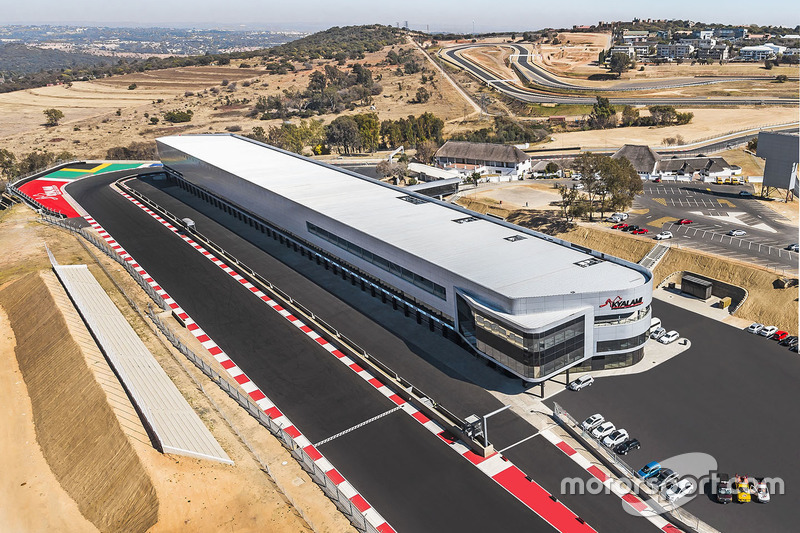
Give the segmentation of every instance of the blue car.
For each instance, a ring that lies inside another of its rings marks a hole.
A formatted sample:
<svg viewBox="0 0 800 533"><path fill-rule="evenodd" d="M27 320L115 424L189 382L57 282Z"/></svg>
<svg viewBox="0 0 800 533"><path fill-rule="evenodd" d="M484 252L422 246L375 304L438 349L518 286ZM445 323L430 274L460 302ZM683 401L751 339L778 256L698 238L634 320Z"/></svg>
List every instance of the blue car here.
<svg viewBox="0 0 800 533"><path fill-rule="evenodd" d="M656 475L660 472L661 466L658 462L654 461L647 464L635 473L641 479L647 479Z"/></svg>

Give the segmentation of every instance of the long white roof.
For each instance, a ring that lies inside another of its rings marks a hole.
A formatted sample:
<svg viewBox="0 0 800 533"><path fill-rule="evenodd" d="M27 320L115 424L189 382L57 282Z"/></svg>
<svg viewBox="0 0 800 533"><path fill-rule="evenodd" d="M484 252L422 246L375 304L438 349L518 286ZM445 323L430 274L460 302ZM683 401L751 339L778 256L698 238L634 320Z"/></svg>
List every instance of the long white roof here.
<svg viewBox="0 0 800 533"><path fill-rule="evenodd" d="M633 268L609 261L603 261L584 268L575 264L593 258L589 254L536 236L519 228L512 228L486 217L460 225L452 220L468 217L472 213L429 199L418 205L398 199L410 192L256 143L231 135L184 135L158 138L159 142L298 203L362 232L510 298L519 298L563 294L620 290L642 286L648 279L645 274ZM514 243L505 239L516 235L525 238Z"/></svg>

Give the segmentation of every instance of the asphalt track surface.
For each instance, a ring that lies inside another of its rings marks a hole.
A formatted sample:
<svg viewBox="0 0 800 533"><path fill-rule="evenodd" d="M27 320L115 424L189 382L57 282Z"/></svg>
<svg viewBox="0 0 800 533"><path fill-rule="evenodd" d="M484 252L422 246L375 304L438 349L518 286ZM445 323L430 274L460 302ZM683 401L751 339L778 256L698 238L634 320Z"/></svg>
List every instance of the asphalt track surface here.
<svg viewBox="0 0 800 533"><path fill-rule="evenodd" d="M395 407L395 405L291 325L237 283L231 277L123 197L106 186L120 174L85 179L70 185L68 192L146 269L279 407L314 443ZM553 531L549 525L403 412L399 411L321 446L320 450L397 531L441 531L451 529L462 531ZM467 511L491 507L493 513Z"/></svg>
<svg viewBox="0 0 800 533"><path fill-rule="evenodd" d="M532 82L544 80L552 86L542 86L540 91L520 87L516 80L512 81L501 79L487 69L455 52L459 49L449 48L441 52L449 63L468 72L482 82L494 88L507 96L521 101L533 103L592 104L597 100L594 96L578 96L558 94L556 91L565 89L565 87L554 88L544 75L545 71L530 63L526 56L519 56L519 65L527 72L531 73ZM627 105L787 105L796 105L796 98L757 98L689 97L675 98L630 96L609 99L612 104ZM547 74L551 79L556 80L552 75ZM525 54L529 53L526 49Z"/></svg>
<svg viewBox="0 0 800 533"><path fill-rule="evenodd" d="M503 405L483 388L508 387L522 389L520 382L494 372L449 341L386 305L321 267L175 186L164 182L147 183L137 180L127 183L178 216L192 218L202 233L275 284L404 377L462 418L470 414L485 414ZM388 479L401 479L409 474L404 465L392 464L394 454L410 457L425 457L424 463L438 464L454 453L441 446L400 443L407 420L397 421L402 414L396 413L324 445L320 448L390 523L400 529L400 523L384 509L400 494L406 495L407 489L397 484L390 486ZM579 477L588 480L591 476L540 435L503 453L599 532L639 532L655 526L625 512L619 499L612 495L561 495L560 490L563 477ZM473 486L447 474L439 478L416 469L415 474L441 492L434 498L452 498L456 508L469 515L471 509L492 508L493 525L487 531L499 531L507 521L503 508L487 500L476 507L458 500L462 491L473 492ZM490 438L496 449L501 450L533 435L537 430L511 411L506 411L490 419ZM485 374L485 381L477 384L436 357L445 351L464 358ZM147 266L127 245L123 237L106 227L135 258ZM376 447L379 451L367 457L361 451L362 446ZM213 334L213 338L238 362L238 356ZM478 471L462 459L455 457L462 464L451 467ZM305 431L303 421L295 418L287 406L287 414ZM351 470L373 472L356 477L347 475ZM296 389L291 389L286 406L295 400ZM210 331L193 312L184 306L206 331ZM256 383L260 383L258 376L242 367ZM383 465L384 473L376 477L376 465ZM525 530L532 530L541 519L534 520ZM469 481L484 486L488 479ZM182 303L180 296L173 291L171 295ZM383 443L381 435L387 435L389 442ZM273 398L280 408L285 409L277 398ZM160 276L147 269L160 282ZM391 426L391 431L377 429ZM401 512L415 512L406 507ZM470 521L465 532L475 524Z"/></svg>
<svg viewBox="0 0 800 533"><path fill-rule="evenodd" d="M598 412L642 441L642 448L628 455L625 460L636 469L648 462L690 452L705 452L716 458L719 470L732 476L736 473L759 476L781 477L785 482L786 494L773 496L769 504L717 504L705 493L685 505L686 509L719 530L727 532L792 531L800 519L800 463L796 460L800 431L796 412L799 396L797 385L800 381L800 357L774 342L655 299L652 310L668 329L675 329L693 343L689 350L645 373L597 379L593 386L578 393L562 392L547 401L559 403L578 420Z"/></svg>

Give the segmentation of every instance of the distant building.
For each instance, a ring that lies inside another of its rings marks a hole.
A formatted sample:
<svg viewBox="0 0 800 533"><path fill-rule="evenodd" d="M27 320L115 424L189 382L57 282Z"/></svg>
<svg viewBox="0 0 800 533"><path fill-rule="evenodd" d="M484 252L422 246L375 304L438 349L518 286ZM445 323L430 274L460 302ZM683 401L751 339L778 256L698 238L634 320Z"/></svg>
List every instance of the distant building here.
<svg viewBox="0 0 800 533"><path fill-rule="evenodd" d="M694 46L690 44L676 43L671 44L660 44L656 46L656 56L663 59L684 59L689 57L694 51Z"/></svg>
<svg viewBox="0 0 800 533"><path fill-rule="evenodd" d="M507 181L513 179L520 179L531 169L531 157L513 146L499 144L456 141L447 141L435 154L436 165L444 169L454 169L464 174L475 172L488 175L490 181Z"/></svg>
<svg viewBox="0 0 800 533"><path fill-rule="evenodd" d="M622 45L617 45L610 48L609 53L609 57L618 54L624 54L632 59L636 59L636 52L633 44L624 44Z"/></svg>
<svg viewBox="0 0 800 533"><path fill-rule="evenodd" d="M714 30L714 35L720 39L733 40L737 40L746 39L748 36L748 29L744 28L718 28Z"/></svg>
<svg viewBox="0 0 800 533"><path fill-rule="evenodd" d="M627 44L631 44L641 42L646 42L650 36L650 32L642 30L624 30L622 37L623 43Z"/></svg>
<svg viewBox="0 0 800 533"><path fill-rule="evenodd" d="M742 47L739 52L739 58L745 61L759 61L772 58L784 52L787 48L783 46L776 45L772 43L767 43L762 45L750 46Z"/></svg>
<svg viewBox="0 0 800 533"><path fill-rule="evenodd" d="M701 40L705 40L713 38L714 34L714 30L694 30L692 34L694 38Z"/></svg>
<svg viewBox="0 0 800 533"><path fill-rule="evenodd" d="M784 56L793 56L800 55L800 48L787 48L783 53Z"/></svg>
<svg viewBox="0 0 800 533"><path fill-rule="evenodd" d="M722 157L682 157L676 156L665 158L646 145L625 145L610 157L614 159L627 158L639 175L644 179L651 179L657 177L687 177L700 179L722 177L741 174L741 168L735 165L731 165Z"/></svg>

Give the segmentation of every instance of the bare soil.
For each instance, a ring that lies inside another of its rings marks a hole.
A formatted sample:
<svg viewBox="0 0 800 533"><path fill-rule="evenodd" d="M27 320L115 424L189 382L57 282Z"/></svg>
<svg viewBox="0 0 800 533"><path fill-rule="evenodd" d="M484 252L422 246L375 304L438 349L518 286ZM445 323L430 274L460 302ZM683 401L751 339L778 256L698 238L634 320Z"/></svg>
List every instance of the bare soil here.
<svg viewBox="0 0 800 533"><path fill-rule="evenodd" d="M90 264L90 269L236 464L232 466L158 453L149 442L126 396L102 357L85 354L84 370L90 364L95 385L100 382L107 407L112 405L114 420L102 424L104 431L113 426L124 433L124 442L152 485L159 515L150 532L197 531L272 531L278 533L314 530L322 532L355 531L279 442L221 390L154 334L150 326L133 310L116 287L121 287L143 309L149 298L120 266L95 250L90 255L70 233L34 222L35 214L21 205L0 214L0 291L28 276L35 278L49 265L43 244L47 244L61 264L78 263ZM39 382L27 383L10 363L0 373L0 395L3 407L0 411L0 426L10 430L0 432L0 469L9 475L0 476L0 498L18 504L0 506L0 523L12 526L11 531L97 531L96 527L81 514L82 506L62 488L50 462L66 463L66 454L49 453L46 461L37 443L46 422L30 408L31 398L44 393L62 374L46 373ZM22 334L0 327L0 357L3 361L16 362L14 348L31 339L51 338L70 342L72 338L40 335L55 319L39 330L25 329ZM68 472L73 478L85 480L83 490L91 490L97 479L115 478L108 462L96 460ZM111 511L115 505L138 504L146 500L129 497L110 486L103 496ZM98 428L99 420L95 415L101 404L69 410L86 426ZM64 415L63 394L49 406L48 416ZM201 355L203 348L194 340L193 350ZM43 310L58 315L50 305ZM24 321L23 328L37 323ZM94 437L101 443L104 435ZM0 324L4 315L0 308Z"/></svg>
<svg viewBox="0 0 800 533"><path fill-rule="evenodd" d="M283 75L269 74L261 65L250 68L238 68L242 61L234 61L228 66L187 67L139 73L84 82L0 94L0 143L17 155L36 149L46 149L55 152L66 150L83 158L102 158L108 148L127 145L139 141L150 141L159 136L181 133L220 132L231 126L241 127L242 133L248 133L256 126L267 128L282 123L281 119L267 120L247 116L260 96L281 95L284 89L306 89L311 73L331 64L348 72L350 67L325 60L314 60L312 70L296 64L297 71ZM411 75L397 75L397 66L387 65L375 66L386 59L389 47L369 55L357 62L369 65L384 92L374 97L374 110L367 105L342 114L374 112L382 119L396 119L431 111L445 121L464 115L464 102L456 91L438 72L434 72L418 50L413 52L428 71ZM174 109L191 109L194 114L191 122L173 125L162 121L154 127L145 115L161 117L163 113ZM62 110L65 116L59 126L45 128L43 110L52 107ZM419 86L424 86L432 95L426 103L413 103ZM315 118L327 123L338 115L322 115ZM410 44L393 46L395 51L414 47ZM423 85L421 81L422 74L434 80ZM227 87L220 84L225 78L231 82ZM136 90L127 90L131 83L137 84ZM233 92L227 90L236 82ZM220 93L212 94L212 87Z"/></svg>

